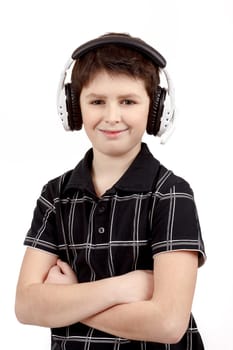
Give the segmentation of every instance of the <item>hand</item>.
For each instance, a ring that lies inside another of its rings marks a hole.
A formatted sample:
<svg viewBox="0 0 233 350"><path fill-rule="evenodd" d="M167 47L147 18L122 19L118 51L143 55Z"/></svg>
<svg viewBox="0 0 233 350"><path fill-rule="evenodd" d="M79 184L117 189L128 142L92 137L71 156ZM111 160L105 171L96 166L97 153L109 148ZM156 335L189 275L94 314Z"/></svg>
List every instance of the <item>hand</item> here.
<svg viewBox="0 0 233 350"><path fill-rule="evenodd" d="M50 269L46 278L44 282L46 284L73 284L78 283L77 277L73 270L71 268L68 263L61 261L63 260L58 259L56 265L50 268Z"/></svg>
<svg viewBox="0 0 233 350"><path fill-rule="evenodd" d="M123 303L128 303L146 300L148 300L152 298L154 287L154 283L153 272L148 270L136 270L118 277L121 279L120 284L120 290L121 296L125 299L121 302Z"/></svg>

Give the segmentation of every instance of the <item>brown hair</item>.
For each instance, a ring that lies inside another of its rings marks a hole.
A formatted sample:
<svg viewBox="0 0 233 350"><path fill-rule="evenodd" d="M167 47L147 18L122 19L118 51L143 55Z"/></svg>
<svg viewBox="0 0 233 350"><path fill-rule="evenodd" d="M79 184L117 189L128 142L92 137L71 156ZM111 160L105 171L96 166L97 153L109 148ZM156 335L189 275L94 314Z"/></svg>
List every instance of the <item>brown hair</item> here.
<svg viewBox="0 0 233 350"><path fill-rule="evenodd" d="M78 100L83 87L88 85L88 84L95 76L99 71L104 70L111 74L124 74L132 77L141 79L144 81L146 90L151 101L152 101L156 92L159 81L159 68L151 61L142 54L141 53L130 48L112 44L107 45L90 51L78 59L76 61L73 68L71 78L71 85L77 96ZM117 34L131 38L131 35L120 33L109 33L105 35ZM136 38L136 39L141 41L141 39Z"/></svg>

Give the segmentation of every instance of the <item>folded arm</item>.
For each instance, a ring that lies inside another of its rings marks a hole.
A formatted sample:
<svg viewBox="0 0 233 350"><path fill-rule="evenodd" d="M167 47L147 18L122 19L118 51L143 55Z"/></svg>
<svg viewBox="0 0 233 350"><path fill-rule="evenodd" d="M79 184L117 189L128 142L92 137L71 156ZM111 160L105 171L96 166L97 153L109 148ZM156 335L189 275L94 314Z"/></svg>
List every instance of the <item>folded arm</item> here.
<svg viewBox="0 0 233 350"><path fill-rule="evenodd" d="M38 325L52 328L67 326L92 316L118 304L129 303L150 298L151 296L153 281L152 274L144 271L136 271L122 276L107 278L99 281L84 283L77 283L76 277L70 268L66 269L67 264L60 262L57 265L57 256L35 249L27 248L22 265L17 287L15 309L18 320L23 323ZM51 282L57 278L56 284ZM131 290L132 285L133 291Z"/></svg>
<svg viewBox="0 0 233 350"><path fill-rule="evenodd" d="M60 261L54 256L39 251L28 249L22 267L17 290L16 305L16 313L22 322L52 327L58 327L67 325L80 321L89 326L117 336L130 339L150 341L165 343L177 343L186 330L190 315L196 280L198 259L196 253L182 251L159 254L154 258L154 283L155 287L153 292L153 281L150 272L137 271L121 276L88 283L78 283L75 275L67 264ZM42 265L39 275L40 281L28 277L34 274L34 268L37 264Z"/></svg>
<svg viewBox="0 0 233 350"><path fill-rule="evenodd" d="M198 261L197 254L189 252L180 251L160 254L154 258L154 283L155 287L153 297L149 300L116 306L83 321L87 325L117 336L130 339L166 343L176 343L181 339L187 328L190 316L193 297L195 287Z"/></svg>

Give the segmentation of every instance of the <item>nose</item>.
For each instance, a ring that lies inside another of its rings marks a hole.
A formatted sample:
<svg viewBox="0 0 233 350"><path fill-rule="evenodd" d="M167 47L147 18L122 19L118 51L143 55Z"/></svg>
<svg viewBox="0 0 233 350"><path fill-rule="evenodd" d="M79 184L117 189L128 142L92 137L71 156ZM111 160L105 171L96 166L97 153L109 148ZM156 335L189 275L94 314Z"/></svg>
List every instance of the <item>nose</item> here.
<svg viewBox="0 0 233 350"><path fill-rule="evenodd" d="M106 107L104 113L104 119L105 123L109 124L113 124L112 125L120 122L121 118L121 110L119 106L115 103L109 103L105 105L107 106Z"/></svg>

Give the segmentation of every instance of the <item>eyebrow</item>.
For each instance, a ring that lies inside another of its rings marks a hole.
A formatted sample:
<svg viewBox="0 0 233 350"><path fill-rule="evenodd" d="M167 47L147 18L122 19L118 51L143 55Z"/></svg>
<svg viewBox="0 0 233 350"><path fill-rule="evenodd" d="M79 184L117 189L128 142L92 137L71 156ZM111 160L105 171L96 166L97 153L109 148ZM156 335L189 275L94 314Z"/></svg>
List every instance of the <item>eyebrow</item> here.
<svg viewBox="0 0 233 350"><path fill-rule="evenodd" d="M137 94L133 93L129 93L127 94L123 94L118 96L118 98L122 99L126 98L125 99L133 98L131 99L136 98L140 98L141 96ZM88 94L85 98L106 98L106 95L99 93L101 94L92 93Z"/></svg>
<svg viewBox="0 0 233 350"><path fill-rule="evenodd" d="M87 95L86 94L85 98L103 98L106 97L102 94L99 94L91 93Z"/></svg>

